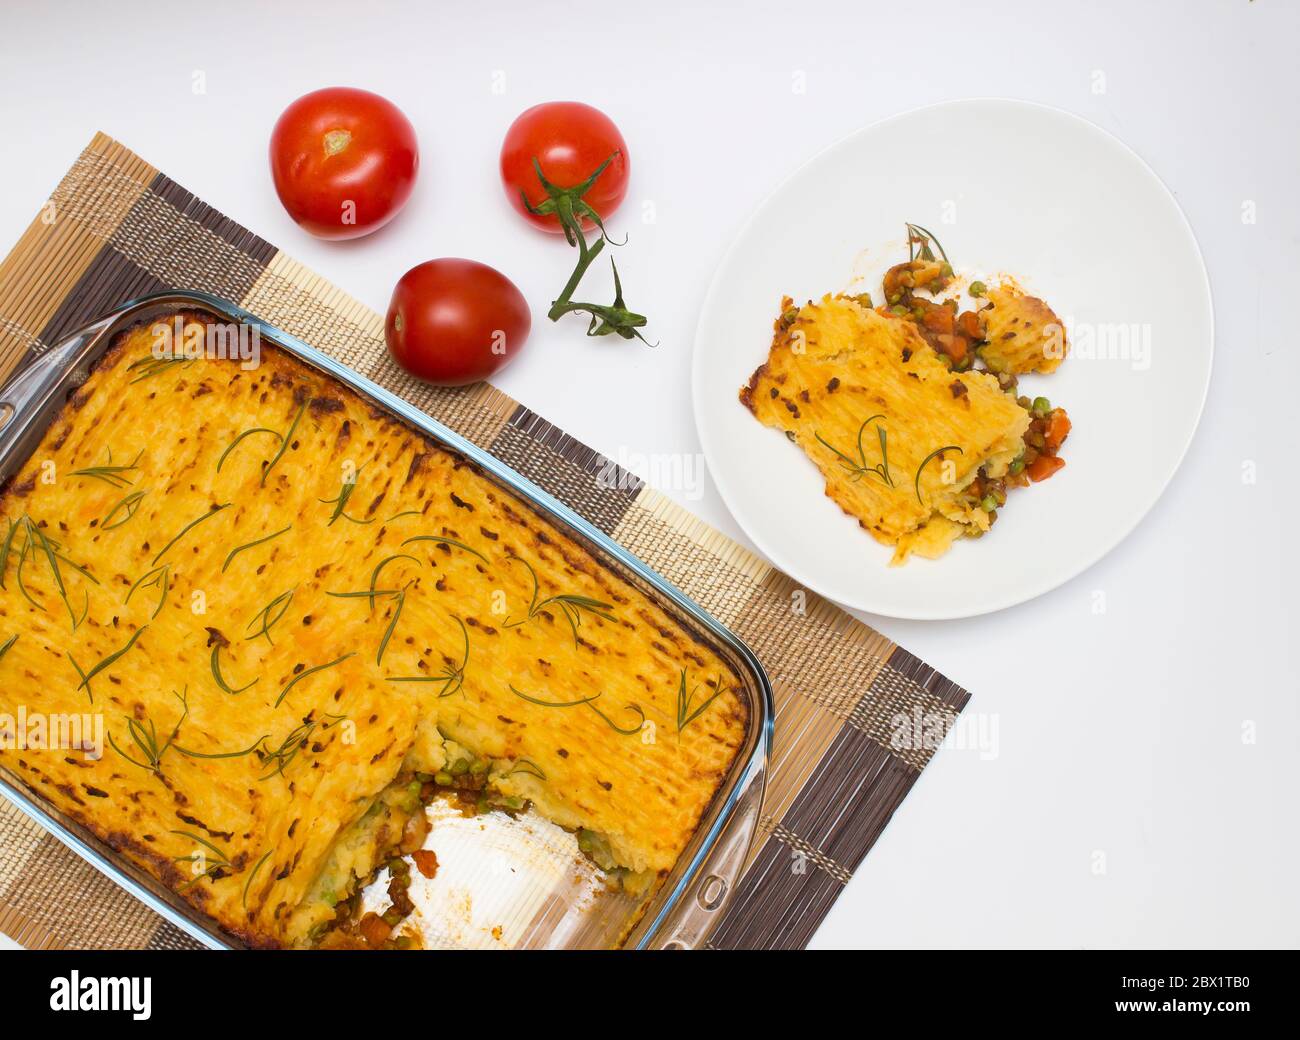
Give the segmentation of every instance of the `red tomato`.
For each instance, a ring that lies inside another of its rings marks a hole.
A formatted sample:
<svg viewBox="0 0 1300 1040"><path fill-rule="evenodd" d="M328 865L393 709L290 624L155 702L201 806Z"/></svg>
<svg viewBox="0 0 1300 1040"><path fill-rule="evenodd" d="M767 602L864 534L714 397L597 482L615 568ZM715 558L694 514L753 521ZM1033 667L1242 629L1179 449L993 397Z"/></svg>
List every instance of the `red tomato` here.
<svg viewBox="0 0 1300 1040"><path fill-rule="evenodd" d="M397 363L414 376L440 385L455 386L484 380L518 354L530 332L531 318L527 302L516 286L497 270L473 260L446 258L426 262L408 271L397 284L386 316L385 333L388 349Z"/></svg>
<svg viewBox="0 0 1300 1040"><path fill-rule="evenodd" d="M531 214L520 197L523 191L534 208L547 200L532 161L536 157L546 178L559 188L571 188L584 182L608 159L613 159L582 198L605 221L625 199L631 167L626 144L616 125L599 110L579 102L550 102L528 109L517 118L507 131L500 157L501 179L513 207L536 227L556 233L563 230L556 216ZM583 218L583 227L588 230L594 226L590 218Z"/></svg>
<svg viewBox="0 0 1300 1040"><path fill-rule="evenodd" d="M314 91L294 101L277 120L270 140L270 163L276 191L290 216L311 234L330 239L348 239L363 236L383 226L398 213L410 195L418 170L418 146L413 126L396 106L381 96L359 89L336 87Z"/></svg>

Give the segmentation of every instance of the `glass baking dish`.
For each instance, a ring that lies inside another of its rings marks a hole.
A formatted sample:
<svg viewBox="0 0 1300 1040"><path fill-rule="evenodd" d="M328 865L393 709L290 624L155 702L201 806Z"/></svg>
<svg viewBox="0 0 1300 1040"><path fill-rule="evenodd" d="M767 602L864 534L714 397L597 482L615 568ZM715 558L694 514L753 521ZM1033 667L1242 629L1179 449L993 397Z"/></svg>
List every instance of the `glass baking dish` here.
<svg viewBox="0 0 1300 1040"><path fill-rule="evenodd" d="M262 337L480 467L486 477L524 501L583 545L607 567L642 591L731 665L742 684L739 692L749 705L749 723L741 750L678 862L647 904L620 897L577 900L558 890L543 893L535 883L527 897L548 904L519 946L609 945L612 938L625 948L700 948L728 905L756 830L764 792L774 713L771 686L759 662L745 644L675 587L571 509L480 448L400 398L305 343L261 321L244 309L209 294L193 291L172 291L140 298L85 326L36 358L0 390L0 487L22 467L69 396L87 379L96 361L123 331L138 324L168 318L181 311L199 311L219 322L246 324ZM49 802L46 798L0 765L0 793L94 866L181 929L211 948L240 948L243 943ZM488 900L517 902L524 896L504 890L492 870L461 870ZM520 848L521 861L528 862L530 849ZM498 840L511 829L496 827Z"/></svg>

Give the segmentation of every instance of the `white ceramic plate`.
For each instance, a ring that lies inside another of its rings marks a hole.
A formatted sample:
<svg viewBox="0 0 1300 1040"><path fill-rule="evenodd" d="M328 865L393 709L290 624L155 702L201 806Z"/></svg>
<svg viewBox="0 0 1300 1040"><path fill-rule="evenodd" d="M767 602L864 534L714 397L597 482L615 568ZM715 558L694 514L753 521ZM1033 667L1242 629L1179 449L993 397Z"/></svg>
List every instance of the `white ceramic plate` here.
<svg viewBox="0 0 1300 1040"><path fill-rule="evenodd" d="M1170 193L1144 161L1110 134L1069 113L1020 101L982 99L939 104L869 126L810 160L761 205L725 256L706 300L696 338L693 372L694 410L714 482L739 523L771 562L807 587L847 606L898 618L935 619L973 616L1021 603L1057 587L1098 560L1130 532L1159 498L1185 454L1202 410L1211 369L1214 322L1207 275L1191 229ZM1045 396L1068 409L1074 428L1062 453L1067 466L1047 482L1014 492L988 537L959 540L945 557L889 567L891 549L876 542L824 495L824 482L812 463L778 431L761 426L737 400L737 391L766 356L783 294L799 302L845 288L879 295L880 274L906 256L904 221L920 224L938 236L959 274L1014 274L1028 290L1046 299L1067 326L1073 352L1055 374L1022 378L1020 393Z"/></svg>

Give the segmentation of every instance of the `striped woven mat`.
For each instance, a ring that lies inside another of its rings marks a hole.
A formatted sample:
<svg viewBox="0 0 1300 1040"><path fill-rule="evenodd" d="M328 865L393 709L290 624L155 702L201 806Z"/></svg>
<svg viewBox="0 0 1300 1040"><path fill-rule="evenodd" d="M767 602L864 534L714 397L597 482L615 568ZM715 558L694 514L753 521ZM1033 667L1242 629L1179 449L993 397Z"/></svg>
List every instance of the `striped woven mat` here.
<svg viewBox="0 0 1300 1040"><path fill-rule="evenodd" d="M955 719L970 695L889 640L818 597L629 474L611 482L607 460L487 384L453 391L427 387L394 368L385 351L382 318L203 202L102 133L87 147L0 268L0 382L73 329L136 296L171 288L201 289L225 297L387 387L491 452L600 527L714 614L752 647L773 680L777 703L774 758L758 837L745 873L711 944L721 948L800 948L806 944L934 752L925 748L895 747L900 718ZM193 948L196 943L89 866L7 803L0 800L0 930L27 946Z"/></svg>

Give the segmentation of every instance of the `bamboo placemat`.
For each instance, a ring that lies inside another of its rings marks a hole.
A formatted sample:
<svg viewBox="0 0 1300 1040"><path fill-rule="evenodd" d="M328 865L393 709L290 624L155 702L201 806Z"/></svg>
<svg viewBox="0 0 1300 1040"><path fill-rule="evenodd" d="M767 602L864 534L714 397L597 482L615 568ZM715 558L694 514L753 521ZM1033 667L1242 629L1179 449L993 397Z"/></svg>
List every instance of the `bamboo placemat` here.
<svg viewBox="0 0 1300 1040"><path fill-rule="evenodd" d="M162 289L197 288L225 297L379 382L500 458L599 526L705 607L753 647L774 682L777 704L774 757L759 835L743 878L711 943L719 948L802 948L808 941L929 760L933 749L894 746L901 719L955 720L970 694L879 634L818 597L525 407L488 385L452 391L427 387L393 367L385 350L381 318L271 245L208 206L111 138L98 133L0 267L0 382L69 332L127 300ZM27 946L192 948L198 944L121 890L8 804L0 800L0 929Z"/></svg>

